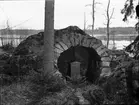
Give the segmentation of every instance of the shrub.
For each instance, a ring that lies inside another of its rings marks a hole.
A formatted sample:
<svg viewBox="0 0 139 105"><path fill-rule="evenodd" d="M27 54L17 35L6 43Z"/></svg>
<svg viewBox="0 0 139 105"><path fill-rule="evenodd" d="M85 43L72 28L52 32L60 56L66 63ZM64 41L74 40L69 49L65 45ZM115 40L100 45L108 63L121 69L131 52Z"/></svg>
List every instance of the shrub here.
<svg viewBox="0 0 139 105"><path fill-rule="evenodd" d="M48 73L49 74L44 75L40 73L34 73L33 76L31 76L29 81L33 84L40 87L47 89L47 91L52 92L62 91L61 90L64 86L65 88L65 84L63 80L58 76L54 76Z"/></svg>
<svg viewBox="0 0 139 105"><path fill-rule="evenodd" d="M1 88L0 95L1 93L0 100L0 104L3 105L26 105L27 104L29 100L27 98L25 94L27 91L29 87L27 85L18 83L13 83L13 84L6 86L2 86Z"/></svg>
<svg viewBox="0 0 139 105"><path fill-rule="evenodd" d="M36 103L40 102L42 98L50 95L56 93L54 92L58 92L60 91L67 86L65 85L64 81L58 76L55 76L48 74L45 75L37 73L32 74L34 75L28 77L28 81L29 81L31 85L30 86L30 92L32 93L30 97L32 101L28 104L28 105Z"/></svg>
<svg viewBox="0 0 139 105"><path fill-rule="evenodd" d="M139 65L138 67L138 61L130 57L126 54L116 57L115 62L118 62L118 66L117 64L116 67L114 67L112 72L110 76L108 77L102 78L101 81L101 86L104 90L106 94L107 98L107 100L109 100L108 104L109 103L120 104L126 104L128 103L133 104L137 103L137 99L134 98L136 94L137 96L137 89L136 91L137 86L134 86L133 83L134 83L136 79L134 81L134 78L138 78L139 68L138 70ZM139 81L137 81L137 84L139 84Z"/></svg>
<svg viewBox="0 0 139 105"><path fill-rule="evenodd" d="M57 76L53 76L49 74L45 75L40 74L35 72L34 72L30 74L31 75L20 77L14 77L17 79L15 80L14 81L12 76L4 75L0 77L1 83L3 82L3 85L2 83L1 86L1 91L0 93L2 98L1 100L1 104L8 105L6 104L23 105L38 105L39 102L45 97L50 97L54 94L58 92L61 92L66 86L64 82L61 78ZM2 81L6 81L4 82Z"/></svg>
<svg viewBox="0 0 139 105"><path fill-rule="evenodd" d="M17 82L17 77L13 76L11 76L4 74L0 74L0 86L8 86L12 84L13 83Z"/></svg>
<svg viewBox="0 0 139 105"><path fill-rule="evenodd" d="M13 51L15 47L13 47L13 45L9 43L7 44L6 44L0 47L2 48L2 49L6 51L11 52Z"/></svg>

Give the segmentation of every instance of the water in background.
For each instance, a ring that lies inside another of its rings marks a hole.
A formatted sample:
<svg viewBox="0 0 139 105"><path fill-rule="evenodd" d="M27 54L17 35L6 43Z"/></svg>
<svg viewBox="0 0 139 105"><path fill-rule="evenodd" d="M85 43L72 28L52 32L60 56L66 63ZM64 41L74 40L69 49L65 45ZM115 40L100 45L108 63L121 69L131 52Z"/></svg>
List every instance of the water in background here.
<svg viewBox="0 0 139 105"><path fill-rule="evenodd" d="M135 40L133 39L137 37L134 35L128 35L126 36L121 34L117 34L116 36L115 34L115 39L114 43L113 40L110 40L109 43L109 49L119 49L117 50L123 49ZM105 37L107 36L104 34L102 35L101 33L100 35L98 34L93 36L96 37L96 38L101 40L104 46L105 45L106 47L107 42ZM113 39L112 37L111 39Z"/></svg>
<svg viewBox="0 0 139 105"><path fill-rule="evenodd" d="M117 40L116 39L115 44L113 44L113 40L110 40L109 43L109 49L113 49L113 47L116 47L116 49L122 49L129 45L131 42L132 41L123 40L119 40L119 41ZM107 42L106 40L102 40L102 42L105 46Z"/></svg>
<svg viewBox="0 0 139 105"><path fill-rule="evenodd" d="M18 46L22 40L23 42L23 40L29 36L24 35L20 36L22 35L5 35L1 36L0 34L0 38L3 38L1 39L0 40L0 47L2 45L2 41L4 45L10 43L12 43L14 47ZM119 40L115 40L115 44L114 46L113 42L114 41L110 40L109 45L109 49L111 49L115 46L117 50L118 49L122 49L129 45L131 42L131 41L124 40L120 40L119 42ZM105 46L106 44L106 40L102 40L102 42Z"/></svg>
<svg viewBox="0 0 139 105"><path fill-rule="evenodd" d="M14 47L17 47L20 43L22 41L29 36L25 35L21 35L23 36L19 35L3 35L1 36L0 34L0 45L1 47L3 43L3 45L10 43L12 43Z"/></svg>

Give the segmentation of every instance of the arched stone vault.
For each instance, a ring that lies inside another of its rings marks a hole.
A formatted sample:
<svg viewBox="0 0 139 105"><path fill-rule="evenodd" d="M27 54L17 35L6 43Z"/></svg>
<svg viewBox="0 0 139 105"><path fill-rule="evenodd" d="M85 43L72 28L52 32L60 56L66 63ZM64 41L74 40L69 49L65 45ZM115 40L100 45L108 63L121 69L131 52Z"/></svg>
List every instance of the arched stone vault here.
<svg viewBox="0 0 139 105"><path fill-rule="evenodd" d="M110 65L111 57L109 55L109 49L106 48L102 43L102 42L94 37L92 37L86 34L87 35L83 35L79 33L73 33L71 34L70 32L70 36L66 34L62 35L61 38L60 38L57 40L55 40L54 50L55 54L55 62L57 65L57 60L60 55L60 53L61 53L66 50L72 46L80 45L81 46L90 47L95 49L100 56L102 61L101 69L102 69L101 75L109 75L111 72ZM79 27L73 27L77 29Z"/></svg>
<svg viewBox="0 0 139 105"><path fill-rule="evenodd" d="M101 69L102 67L102 71L101 75L105 74L108 75L111 71L110 67L110 63L111 59L109 54L110 50L109 50L102 44L101 40L99 40L94 37L92 37L87 34L76 26L69 26L69 27L62 29L58 30L54 30L54 51L55 57L54 61L55 65L56 63L55 68L57 64L57 60L61 53L66 50L72 46L78 46L76 45L87 47L94 48L100 56L101 58L102 64ZM20 69L22 75L22 71L28 69L28 66L34 70L39 71L43 70L44 46L43 44L44 40L44 32L39 32L38 34L32 35L27 38L23 41L17 46L8 62L8 67L4 67L7 69L4 71L9 71L7 72L13 75L19 75L19 71L18 66L21 65L19 66L23 69ZM19 63L23 61L28 62L26 63ZM59 74L59 72L55 72L54 74ZM31 63L34 61L35 65ZM14 70L16 72L10 72ZM27 68L23 68L23 66L25 67ZM26 64L29 63L28 65ZM10 63L10 67L9 65ZM89 54L90 56L90 53Z"/></svg>

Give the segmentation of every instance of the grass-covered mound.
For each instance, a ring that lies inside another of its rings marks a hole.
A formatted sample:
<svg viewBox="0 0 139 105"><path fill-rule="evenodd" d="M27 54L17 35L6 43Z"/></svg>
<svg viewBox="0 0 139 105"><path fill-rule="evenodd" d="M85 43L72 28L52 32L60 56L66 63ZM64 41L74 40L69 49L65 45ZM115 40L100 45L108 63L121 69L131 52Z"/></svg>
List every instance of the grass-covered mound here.
<svg viewBox="0 0 139 105"><path fill-rule="evenodd" d="M103 91L99 86L93 85L90 84L85 82L84 84L80 85L75 84L73 87L72 83L66 83L63 79L56 75L53 76L49 74L47 75L43 75L34 73L31 75L26 77L18 78L19 79L12 77L7 78L1 77L1 83L4 82L1 85L1 105L44 105L69 105L67 104L75 105L79 105L83 103L86 104L86 103L90 104L97 103L101 103L101 105L104 101L105 95Z"/></svg>
<svg viewBox="0 0 139 105"><path fill-rule="evenodd" d="M77 82L78 79L75 78L70 81L65 81L64 79L57 75L42 75L38 73L34 72L31 72L30 75L21 77L19 78L16 76L11 76L3 75L0 82L4 84L1 84L1 104L4 105L83 105L81 104L90 105L101 105L105 104L109 105L114 104L138 104L138 92L139 88L138 81L139 73L138 69L139 67L137 61L132 58L129 57L125 54L121 55L119 54L114 60L113 58L113 62L117 62L117 64L113 68L112 74L109 76L100 78L99 81L96 81L96 84L92 84L85 81L81 82ZM132 70L132 76L130 75ZM132 78L132 77L136 77L137 78Z"/></svg>

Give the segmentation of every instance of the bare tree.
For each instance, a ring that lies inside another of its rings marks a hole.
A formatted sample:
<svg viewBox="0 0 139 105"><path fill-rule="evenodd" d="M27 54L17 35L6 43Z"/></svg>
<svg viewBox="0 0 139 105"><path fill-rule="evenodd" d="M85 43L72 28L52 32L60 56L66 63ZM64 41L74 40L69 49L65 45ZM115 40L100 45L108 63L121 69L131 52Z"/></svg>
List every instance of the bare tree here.
<svg viewBox="0 0 139 105"><path fill-rule="evenodd" d="M109 31L110 27L110 23L113 16L114 11L114 7L113 9L111 15L109 11L110 5L110 0L108 0L108 3L106 13L106 17L105 15L107 22L105 25L107 26L107 45L106 45L108 49L109 43L110 29Z"/></svg>
<svg viewBox="0 0 139 105"><path fill-rule="evenodd" d="M5 45L4 44L3 36L2 35L0 31L1 37L0 36L1 42L1 46Z"/></svg>
<svg viewBox="0 0 139 105"><path fill-rule="evenodd" d="M117 31L113 30L109 33L114 37L112 37L113 43L113 48L111 49L116 49L115 44L115 36L116 32Z"/></svg>
<svg viewBox="0 0 139 105"><path fill-rule="evenodd" d="M44 74L51 73L54 71L54 0L45 0L45 21L44 36Z"/></svg>
<svg viewBox="0 0 139 105"><path fill-rule="evenodd" d="M9 22L9 20L7 20L6 25L7 25L6 30L7 35L9 36L10 34L10 44L9 42L7 43L13 46L14 40L14 39L12 27L10 27ZM8 40L8 39L7 38L7 40Z"/></svg>
<svg viewBox="0 0 139 105"><path fill-rule="evenodd" d="M86 32L86 13L84 11L84 32Z"/></svg>
<svg viewBox="0 0 139 105"><path fill-rule="evenodd" d="M94 30L95 18L95 0L93 0L92 5L92 35L94 35Z"/></svg>
<svg viewBox="0 0 139 105"><path fill-rule="evenodd" d="M94 31L95 23L95 5L98 4L102 4L98 2L94 2L96 1L94 0L92 2L92 4L88 4L84 6L91 6L92 8L92 26L91 24L92 30L92 35L94 35Z"/></svg>

